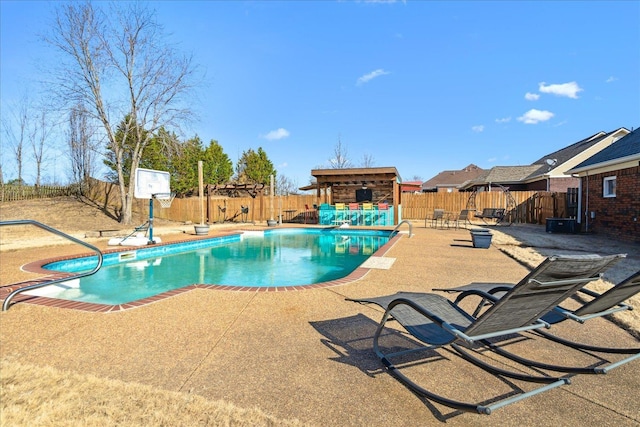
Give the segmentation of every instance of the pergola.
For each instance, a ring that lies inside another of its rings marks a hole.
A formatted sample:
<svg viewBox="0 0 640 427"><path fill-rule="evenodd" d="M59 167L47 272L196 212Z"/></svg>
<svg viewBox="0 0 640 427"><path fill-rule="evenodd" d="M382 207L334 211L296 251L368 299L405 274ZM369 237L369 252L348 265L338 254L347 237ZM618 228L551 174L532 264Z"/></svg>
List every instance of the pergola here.
<svg viewBox="0 0 640 427"><path fill-rule="evenodd" d="M371 201L375 203L386 202L395 207L394 212L394 223L398 223L398 208L401 204L401 193L400 189L401 177L395 167L377 167L373 168L322 169L315 169L311 171L311 175L316 178L316 184L304 188L309 189L316 187L318 199L325 203L351 203L359 201L356 196L357 190L370 189L372 197Z"/></svg>
<svg viewBox="0 0 640 427"><path fill-rule="evenodd" d="M265 188L265 184L246 184L229 183L225 184L207 184L205 187L207 199L206 206L207 207L206 212L207 222L214 222L213 214L210 210L211 197L213 193L223 194L229 197L237 197L245 193L249 195L252 199L251 205L251 220L254 221L255 209L254 203L257 196L260 196L259 201L261 206L263 202L263 191ZM225 217L226 206L226 202L224 208L218 207L219 211L218 214L222 213Z"/></svg>

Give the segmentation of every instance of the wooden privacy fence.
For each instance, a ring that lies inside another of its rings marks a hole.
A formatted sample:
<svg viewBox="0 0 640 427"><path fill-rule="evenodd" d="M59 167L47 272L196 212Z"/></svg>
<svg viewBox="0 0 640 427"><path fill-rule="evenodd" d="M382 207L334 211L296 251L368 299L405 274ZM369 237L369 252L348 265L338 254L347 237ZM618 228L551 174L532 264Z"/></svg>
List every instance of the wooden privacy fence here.
<svg viewBox="0 0 640 427"><path fill-rule="evenodd" d="M516 207L507 213L509 221L516 223L525 223L544 224L548 217L565 217L567 214L565 193L522 191L524 192L510 192L516 203ZM211 223L233 220L238 222L243 220L242 207L250 207L246 218L250 222L261 222L271 218L269 196L228 198L212 196L209 200L205 200L205 221ZM433 214L434 209L443 209L448 212L457 213L466 208L470 193L434 193L408 194L402 195L402 219L415 220L422 220ZM312 210L316 199L316 195L291 195L289 196L275 196L273 200L274 210L273 219L277 220L281 214L284 221L293 220L301 220L307 209ZM200 222L200 208L198 196L193 198L175 199L170 209L159 209L154 211L157 217L171 220ZM507 206L506 195L501 192L486 192L477 194L475 199L476 211L481 211L485 208L503 208Z"/></svg>
<svg viewBox="0 0 640 427"><path fill-rule="evenodd" d="M510 221L516 223L525 223L544 224L546 219L552 217L569 217L573 212L567 205L566 193L526 191L514 191L510 193L515 202L515 207L507 214ZM212 223L231 220L239 222L245 219L242 215L242 206L250 208L245 218L250 222L264 222L272 217L270 209L272 199L267 195L253 197L247 196L243 197L205 196L205 209L204 214L205 222ZM402 219L415 220L422 220L433 214L434 209L443 209L448 212L457 213L466 208L471 193L457 192L443 193L402 193ZM282 215L283 220L302 220L307 209L313 211L314 207L319 201L315 194L301 195L275 196L273 200L273 220ZM155 204L154 217L177 221L190 221L194 223L200 223L200 203L198 197L175 198L170 208L161 208L159 202ZM101 206L117 212L120 208L119 190L118 185L92 180L88 197ZM507 208L507 194L501 191L478 192L475 197L475 211L481 211L485 208ZM148 213L148 200L135 199L134 204L134 211L143 215Z"/></svg>
<svg viewBox="0 0 640 427"><path fill-rule="evenodd" d="M566 204L566 193L543 192L533 191L514 191L509 193L515 202L515 207L507 212L507 220L516 223L528 223L543 224L548 217L564 217L568 215ZM443 193L423 193L419 194L405 193L402 197L402 218L417 220L430 217L435 209L443 209L448 212L457 213L467 208L471 193L461 192ZM479 212L486 208L507 208L507 194L501 191L475 193L475 211Z"/></svg>
<svg viewBox="0 0 640 427"><path fill-rule="evenodd" d="M252 222L259 222L271 219L278 220L281 214L283 221L301 221L307 209L312 212L316 197L309 195L291 195L287 196L274 196L273 201L273 216L271 212L271 201L269 196L245 197L233 197L218 196L204 197L204 220L209 224L227 221L241 222L245 220L242 210L248 208L245 221ZM200 222L200 202L198 197L190 197L188 198L174 199L170 208L154 210L154 216L168 220Z"/></svg>
<svg viewBox="0 0 640 427"><path fill-rule="evenodd" d="M56 197L74 195L78 193L79 189L77 186L39 186L17 185L5 185L0 185L0 202L4 202L35 199Z"/></svg>
<svg viewBox="0 0 640 427"><path fill-rule="evenodd" d="M259 195L254 198L249 196L241 197L212 196L204 198L204 218L206 223L213 223L232 220L238 222L245 219L242 214L242 207L248 207L246 220L250 222L258 222L265 221L271 218L271 201L269 196ZM200 205L200 200L198 196L186 198L174 198L170 208L162 208L159 203L155 202L154 207L154 217L164 219L183 222L190 221L194 223L199 223L201 218ZM278 215L283 214L283 220L300 220L308 207L312 211L317 199L315 195L290 195L288 196L274 196L273 201L273 219L278 220ZM116 184L91 179L90 189L86 192L86 196L105 209L114 212L120 212L120 190ZM133 211L144 216L148 213L149 201L142 199L133 199Z"/></svg>

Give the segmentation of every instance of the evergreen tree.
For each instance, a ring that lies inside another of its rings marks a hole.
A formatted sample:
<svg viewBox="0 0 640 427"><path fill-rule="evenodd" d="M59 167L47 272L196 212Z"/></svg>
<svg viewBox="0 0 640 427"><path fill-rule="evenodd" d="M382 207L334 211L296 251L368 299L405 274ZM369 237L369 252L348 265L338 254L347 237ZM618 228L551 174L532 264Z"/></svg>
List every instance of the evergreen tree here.
<svg viewBox="0 0 640 427"><path fill-rule="evenodd" d="M165 128L160 128L150 141L145 147L138 167L156 170L167 171L171 171L172 167L171 162L176 153L176 147L180 144L176 134L168 132Z"/></svg>
<svg viewBox="0 0 640 427"><path fill-rule="evenodd" d="M233 174L233 164L229 157L223 150L222 146L215 140L211 140L209 146L204 151L202 161L203 159L203 166L204 184L222 184L229 181Z"/></svg>
<svg viewBox="0 0 640 427"><path fill-rule="evenodd" d="M120 123L117 128L114 137L121 149L118 153L121 157L119 161L116 157L116 151L112 150L107 147L107 151L105 154L104 164L109 168L105 176L108 181L115 183L119 182L117 165L120 164L122 169L122 176L124 185L128 187L130 182L132 161L136 144L136 134L140 133L146 138L147 132L142 129L138 129L138 125L131 125L131 118L128 114Z"/></svg>
<svg viewBox="0 0 640 427"><path fill-rule="evenodd" d="M237 167L237 181L240 183L245 183L268 184L270 175L276 176L277 173L272 163L268 158L265 151L260 146L256 152L251 149L244 152L238 162Z"/></svg>
<svg viewBox="0 0 640 427"><path fill-rule="evenodd" d="M197 135L181 144L172 161L172 184L171 182L172 190L181 195L188 194L193 190L198 188L198 161L203 159L204 153L201 139Z"/></svg>

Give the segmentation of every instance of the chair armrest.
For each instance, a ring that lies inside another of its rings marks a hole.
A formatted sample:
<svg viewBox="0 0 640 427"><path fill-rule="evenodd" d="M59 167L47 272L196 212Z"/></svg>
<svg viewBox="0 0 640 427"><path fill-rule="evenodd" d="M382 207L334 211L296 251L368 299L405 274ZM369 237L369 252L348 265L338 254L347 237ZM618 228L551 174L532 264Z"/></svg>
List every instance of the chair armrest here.
<svg viewBox="0 0 640 427"><path fill-rule="evenodd" d="M461 292L459 296L454 300L454 304L457 305L468 296L478 296L487 301L492 303L496 303L504 293L511 289L507 287L500 287L492 289L490 292L488 292L476 289L472 289Z"/></svg>

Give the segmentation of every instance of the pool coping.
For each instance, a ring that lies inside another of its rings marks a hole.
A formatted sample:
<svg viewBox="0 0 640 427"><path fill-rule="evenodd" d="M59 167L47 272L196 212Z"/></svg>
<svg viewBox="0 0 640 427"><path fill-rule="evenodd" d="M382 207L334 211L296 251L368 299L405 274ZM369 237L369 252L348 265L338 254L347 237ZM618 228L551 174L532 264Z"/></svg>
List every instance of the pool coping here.
<svg viewBox="0 0 640 427"><path fill-rule="evenodd" d="M216 284L192 284L145 298L121 304L103 304L65 300L42 296L18 294L13 299L11 304L22 303L44 306L90 312L111 313L137 308L197 289L203 289L225 291L258 292L279 292L298 291L338 286L352 283L364 277L372 268L361 265L346 276L339 279L312 284L303 284L290 286L272 287L243 286ZM34 284L58 278L73 277L72 273L54 273L42 267L47 264L79 258L86 256L96 256L92 253L86 253L48 258L28 263L21 267L24 271L46 275L37 279L0 287L0 300L4 300L12 291ZM233 235L242 234L243 230L235 230L214 236L195 236L191 238L159 243L155 246L170 245ZM403 233L396 233L393 237L370 256L367 260L373 257L383 257L400 239ZM104 250L102 254L107 254L132 251L131 247L120 247Z"/></svg>

